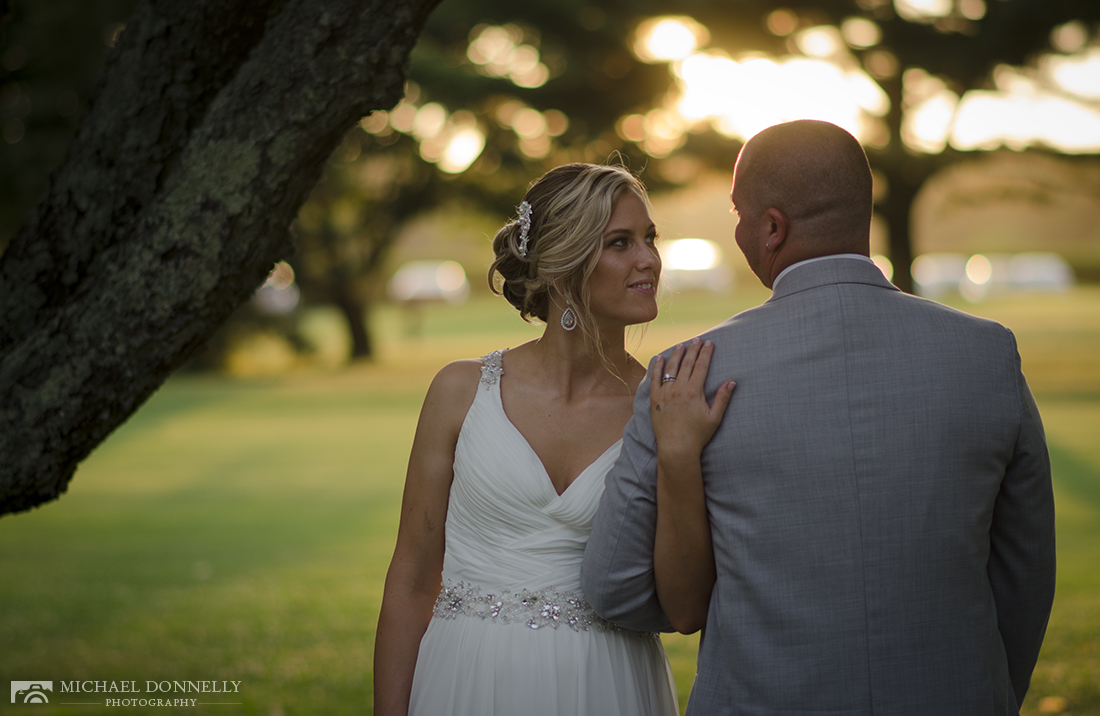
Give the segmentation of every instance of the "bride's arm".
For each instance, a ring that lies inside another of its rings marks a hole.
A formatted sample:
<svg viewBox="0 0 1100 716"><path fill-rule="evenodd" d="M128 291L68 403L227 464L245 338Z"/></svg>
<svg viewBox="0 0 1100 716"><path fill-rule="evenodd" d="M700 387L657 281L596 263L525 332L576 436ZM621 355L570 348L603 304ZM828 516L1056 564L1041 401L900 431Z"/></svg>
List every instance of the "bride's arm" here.
<svg viewBox="0 0 1100 716"><path fill-rule="evenodd" d="M712 405L708 405L704 393L704 385L714 345L694 339L687 348L678 345L665 365L663 357L658 357L651 372L650 395L651 416L657 443L657 516L653 559L657 597L672 626L682 633L692 633L705 626L711 593L716 577L710 529L703 487L701 457L703 449L718 428L735 386L733 380L721 383ZM676 376L675 380L662 383L664 373Z"/></svg>
<svg viewBox="0 0 1100 716"><path fill-rule="evenodd" d="M374 666L374 713L379 716L407 716L413 676L420 642L431 618L433 605L440 591L444 548L444 528L453 473L454 452L461 426L476 391L480 370L476 360L448 364L434 379L422 407L411 452L403 496L400 523L395 551L387 575L375 643Z"/></svg>

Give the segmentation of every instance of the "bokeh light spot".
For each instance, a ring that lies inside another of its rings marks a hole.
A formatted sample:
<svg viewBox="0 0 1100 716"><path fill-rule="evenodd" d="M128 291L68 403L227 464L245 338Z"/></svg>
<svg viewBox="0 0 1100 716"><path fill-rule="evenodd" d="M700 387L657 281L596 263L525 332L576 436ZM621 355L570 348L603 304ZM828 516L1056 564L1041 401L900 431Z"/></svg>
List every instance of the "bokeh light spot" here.
<svg viewBox="0 0 1100 716"><path fill-rule="evenodd" d="M857 48L867 48L878 44L881 39L881 31L878 25L872 21L865 18L855 17L849 17L842 22L841 32L845 41L851 46Z"/></svg>
<svg viewBox="0 0 1100 716"><path fill-rule="evenodd" d="M445 172L455 174L463 172L474 162L484 149L485 143L485 137L477 127L466 127L459 130L452 135L440 160L438 166Z"/></svg>
<svg viewBox="0 0 1100 716"><path fill-rule="evenodd" d="M1075 20L1056 27L1051 33L1051 44L1058 51L1064 53L1074 52L1082 48L1088 40L1088 30L1084 23L1079 20Z"/></svg>
<svg viewBox="0 0 1100 716"><path fill-rule="evenodd" d="M980 285L987 283L992 278L992 265L989 259L985 256L980 254L976 254L967 261L966 268L966 276L973 284Z"/></svg>
<svg viewBox="0 0 1100 716"><path fill-rule="evenodd" d="M894 0L894 7L899 16L910 21L925 22L950 15L952 10L952 0Z"/></svg>
<svg viewBox="0 0 1100 716"><path fill-rule="evenodd" d="M779 36L786 36L791 34L797 29L798 23L798 18L796 14L790 10L785 8L780 8L769 14L766 23L768 30L773 34Z"/></svg>
<svg viewBox="0 0 1100 716"><path fill-rule="evenodd" d="M687 57L698 47L706 43L709 38L709 31L690 17L682 16L655 17L642 23L636 31L633 49L636 56L643 61L653 63L657 62L681 60Z"/></svg>
<svg viewBox="0 0 1100 716"><path fill-rule="evenodd" d="M828 58L840 52L843 47L843 41L840 33L835 27L822 25L806 29L796 35L795 42L799 49L808 56L818 58Z"/></svg>

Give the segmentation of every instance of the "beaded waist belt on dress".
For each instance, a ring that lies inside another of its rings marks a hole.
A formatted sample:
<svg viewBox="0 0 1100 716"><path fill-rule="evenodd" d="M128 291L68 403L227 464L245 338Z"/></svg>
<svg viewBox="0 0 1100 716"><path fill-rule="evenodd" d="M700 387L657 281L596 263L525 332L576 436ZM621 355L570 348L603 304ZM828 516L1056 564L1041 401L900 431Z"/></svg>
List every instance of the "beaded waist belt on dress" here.
<svg viewBox="0 0 1100 716"><path fill-rule="evenodd" d="M622 629L598 616L581 596L572 591L557 591L551 587L533 592L525 589L517 593L505 588L491 593L483 593L480 587L460 582L456 585L444 587L436 601L433 612L436 617L450 619L460 616L475 617L505 624L523 624L535 630L546 627L557 628L563 624L578 632L593 629L604 631Z"/></svg>

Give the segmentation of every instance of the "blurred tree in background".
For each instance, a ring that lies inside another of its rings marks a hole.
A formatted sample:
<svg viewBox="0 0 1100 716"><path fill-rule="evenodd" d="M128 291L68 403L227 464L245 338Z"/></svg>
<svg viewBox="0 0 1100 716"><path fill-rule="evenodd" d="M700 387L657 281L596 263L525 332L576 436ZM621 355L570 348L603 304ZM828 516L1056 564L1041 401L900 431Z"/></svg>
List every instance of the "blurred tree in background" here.
<svg viewBox="0 0 1100 716"><path fill-rule="evenodd" d="M290 261L297 271L295 275L307 301L335 306L344 318L350 339L350 356L353 360L373 356L374 347L369 327L369 306L377 292L372 284L381 283L381 268L404 223L445 200L448 193L441 185L441 178L431 165L424 162L406 145L363 153L361 131L353 130L344 140L299 215L296 225L297 253Z"/></svg>
<svg viewBox="0 0 1100 716"><path fill-rule="evenodd" d="M302 240L295 261L308 298L335 304L348 320L353 357L370 357L367 301L379 294L381 268L401 226L414 214L453 198L506 217L529 181L552 166L571 161L604 162L615 154L642 175L652 190L690 184L709 169L730 170L742 141L767 123L804 116L806 102L774 109L759 126L723 126L722 116L690 117L679 106L691 90L682 72L687 53L709 41L711 56L799 59L827 63L864 82L852 92L873 91L848 127L864 141L875 169L878 212L885 225L897 285L912 291L911 209L919 189L938 170L969 155L945 141L918 136L913 127L927 128L929 104L957 102L970 89L990 89L1028 77L1051 84L1035 70L1038 54L1057 50L1058 31L1100 17L1100 4L1083 0L950 0L894 3L889 0L814 0L802 3L641 0L630 4L535 1L518 8L510 2L445 2L432 16L413 55L410 91L398 108L369 117L349 135L299 222ZM644 42L656 18L669 15L696 35L680 56L647 57ZM755 94L717 84L710 89L735 105L773 104L776 93L808 91L774 86ZM1091 30L1085 28L1075 47L1085 44ZM994 148L995 142L965 149Z"/></svg>
<svg viewBox="0 0 1100 716"><path fill-rule="evenodd" d="M530 182L549 168L571 161L607 162L615 152L636 171L644 169L648 158L640 148L624 144L614 131L616 121L631 109L651 100L668 84L664 70L637 62L624 43L638 17L636 9L600 9L583 2L530 1L519 12L513 3L482 0L445 3L433 14L413 54L407 95L397 107L368 116L346 138L297 220L298 253L291 261L306 299L335 305L347 321L353 359L372 356L368 303L380 294L382 266L401 228L411 218L448 202L503 216L510 215ZM651 188L663 186L660 176L646 176Z"/></svg>

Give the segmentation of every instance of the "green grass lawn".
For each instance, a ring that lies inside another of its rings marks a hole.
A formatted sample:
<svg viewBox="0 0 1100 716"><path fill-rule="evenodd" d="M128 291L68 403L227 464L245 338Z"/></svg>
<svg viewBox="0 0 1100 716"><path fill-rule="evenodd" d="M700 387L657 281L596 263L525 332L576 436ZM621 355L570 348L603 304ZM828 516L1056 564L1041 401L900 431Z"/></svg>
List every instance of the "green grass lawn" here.
<svg viewBox="0 0 1100 716"><path fill-rule="evenodd" d="M196 706L187 713L291 715L369 714L373 639L385 571L392 551L404 468L421 399L435 369L451 359L476 356L535 336L501 300L478 299L463 307L434 307L425 312L421 338L406 337L399 313L384 309L376 321L384 347L379 362L332 373L304 371L276 378L246 381L194 376L175 377L80 467L65 497L38 510L0 519L0 679L11 680L94 681L166 681L240 681L239 694L197 694L199 702L237 702L241 704ZM1058 598L1025 713L1100 714L1100 400L1100 289L1078 289L1073 295L1011 299L966 308L1013 327L1046 423L1055 468L1060 556ZM638 341L638 355L648 355L766 297L760 289L742 289L730 299L685 294L668 301L662 316ZM695 637L669 636L666 641L685 703L694 667ZM99 713L103 707L57 702L103 702L104 694L55 694L49 706L32 707L37 714ZM165 711L138 707L128 713Z"/></svg>

